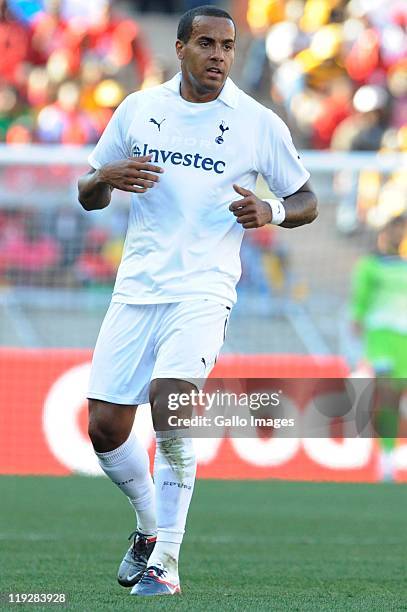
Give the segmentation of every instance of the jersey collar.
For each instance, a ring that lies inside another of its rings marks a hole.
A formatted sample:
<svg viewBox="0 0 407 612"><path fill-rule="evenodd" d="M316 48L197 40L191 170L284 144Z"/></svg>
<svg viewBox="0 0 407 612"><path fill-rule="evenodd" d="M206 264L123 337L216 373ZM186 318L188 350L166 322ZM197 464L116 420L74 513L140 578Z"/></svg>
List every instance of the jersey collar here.
<svg viewBox="0 0 407 612"><path fill-rule="evenodd" d="M217 99L224 103L232 108L237 108L238 91L239 91L237 87L232 80L228 77L226 81L222 90ZM170 80L164 83L163 86L179 95L180 95L181 72L179 72Z"/></svg>

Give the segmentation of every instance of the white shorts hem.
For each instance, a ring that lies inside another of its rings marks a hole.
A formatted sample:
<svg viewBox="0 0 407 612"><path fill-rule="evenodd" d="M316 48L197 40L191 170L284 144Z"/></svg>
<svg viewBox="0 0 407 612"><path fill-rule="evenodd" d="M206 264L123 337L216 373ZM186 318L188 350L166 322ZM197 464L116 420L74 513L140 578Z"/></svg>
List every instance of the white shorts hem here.
<svg viewBox="0 0 407 612"><path fill-rule="evenodd" d="M190 380L194 380L205 379L207 376L199 376L189 375L184 373L170 372L172 371L164 372L161 371L157 372L153 372L151 379L151 381L155 379L174 379L185 380L189 381Z"/></svg>
<svg viewBox="0 0 407 612"><path fill-rule="evenodd" d="M112 403L127 405L144 404L149 403L148 397L129 398L125 398L121 396L110 395L92 392L88 392L87 399L93 399L105 401Z"/></svg>
<svg viewBox="0 0 407 612"><path fill-rule="evenodd" d="M130 305L134 305L147 306L154 305L171 304L189 302L199 302L206 301L213 302L230 309L231 310L237 301L224 297L216 295L208 294L189 296L184 296L180 295L176 296L165 296L161 297L155 296L142 298L138 297L134 297L113 293L111 300L112 303L118 303Z"/></svg>
<svg viewBox="0 0 407 612"><path fill-rule="evenodd" d="M203 389L207 376L188 376L188 375L171 372L159 372L157 373L153 373L151 380L160 379L174 379L184 381L189 383L199 389Z"/></svg>

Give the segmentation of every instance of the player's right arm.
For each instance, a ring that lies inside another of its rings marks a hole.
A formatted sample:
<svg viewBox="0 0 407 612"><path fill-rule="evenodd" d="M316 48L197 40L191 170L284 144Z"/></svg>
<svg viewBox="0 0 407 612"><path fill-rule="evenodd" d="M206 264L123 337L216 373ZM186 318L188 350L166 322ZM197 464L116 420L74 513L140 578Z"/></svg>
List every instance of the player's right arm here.
<svg viewBox="0 0 407 612"><path fill-rule="evenodd" d="M115 111L97 144L88 159L91 169L88 173L80 177L78 184L79 194L78 199L85 210L96 210L105 208L109 205L113 189L140 194L144 193L155 185L159 179L158 175L163 171L160 167L151 164L152 155L141 157L133 157L129 131L132 120L137 112L135 93L125 99Z"/></svg>
<svg viewBox="0 0 407 612"><path fill-rule="evenodd" d="M78 188L79 192L78 199L84 209L88 211L102 209L109 205L111 198L111 194L114 188L128 192L141 194L152 188L159 180L158 174L163 172L162 168L150 163L152 155L125 159L105 164L98 169L93 168L87 173L80 177L78 183Z"/></svg>

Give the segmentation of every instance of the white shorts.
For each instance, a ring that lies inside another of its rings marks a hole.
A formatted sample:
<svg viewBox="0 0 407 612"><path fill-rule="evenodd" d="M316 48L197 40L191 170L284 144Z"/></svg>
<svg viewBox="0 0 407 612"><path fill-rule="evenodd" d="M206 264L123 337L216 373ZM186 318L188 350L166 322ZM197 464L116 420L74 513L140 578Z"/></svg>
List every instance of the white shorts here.
<svg viewBox="0 0 407 612"><path fill-rule="evenodd" d="M230 308L210 300L198 300L164 304L137 304L111 303L101 327L94 352L89 385L88 398L129 405L147 403L149 399L149 388L151 380L158 378L174 378L184 380L205 379L213 367L225 338L230 312Z"/></svg>

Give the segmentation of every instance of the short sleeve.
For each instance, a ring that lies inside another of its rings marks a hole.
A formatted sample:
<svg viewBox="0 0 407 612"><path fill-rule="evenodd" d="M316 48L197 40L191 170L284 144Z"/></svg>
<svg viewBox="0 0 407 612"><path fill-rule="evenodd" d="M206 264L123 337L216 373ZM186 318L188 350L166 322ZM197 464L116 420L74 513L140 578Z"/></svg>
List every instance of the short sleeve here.
<svg viewBox="0 0 407 612"><path fill-rule="evenodd" d="M126 137L129 126L129 116L128 109L130 95L117 107L94 149L88 158L88 162L93 168L98 169L104 165L118 160L125 159L131 155Z"/></svg>
<svg viewBox="0 0 407 612"><path fill-rule="evenodd" d="M304 185L310 176L309 172L305 169L295 148L288 127L273 111L266 109L261 115L260 132L257 137L256 152L256 169L263 176L272 192L279 198L287 197L293 194Z"/></svg>

